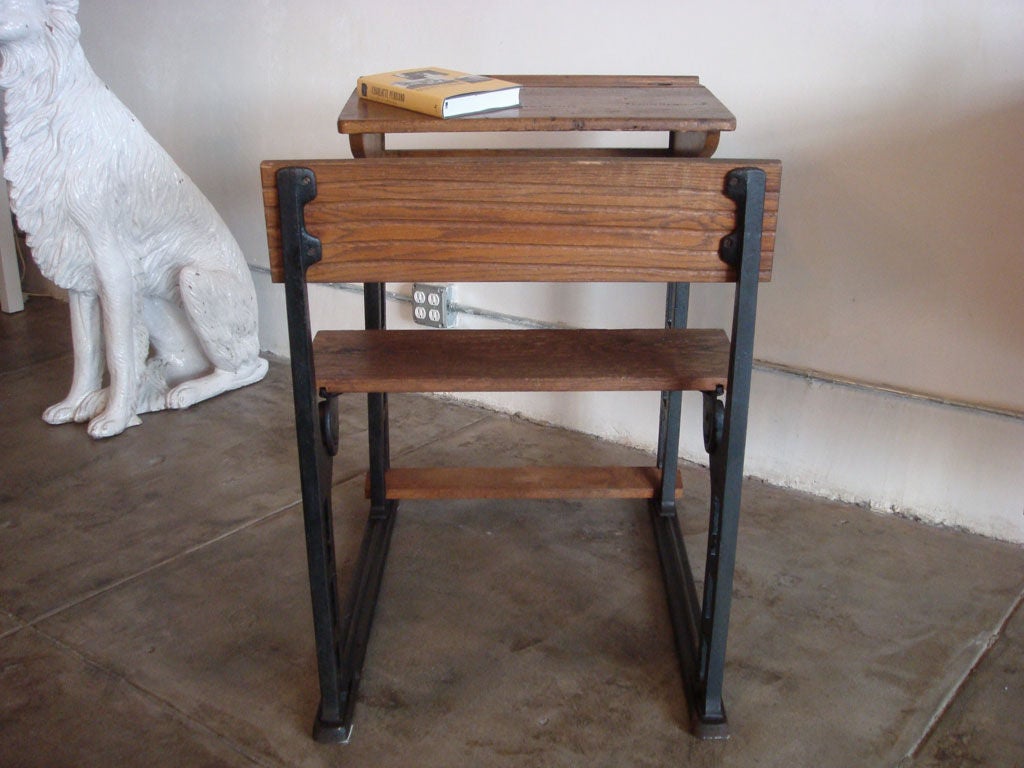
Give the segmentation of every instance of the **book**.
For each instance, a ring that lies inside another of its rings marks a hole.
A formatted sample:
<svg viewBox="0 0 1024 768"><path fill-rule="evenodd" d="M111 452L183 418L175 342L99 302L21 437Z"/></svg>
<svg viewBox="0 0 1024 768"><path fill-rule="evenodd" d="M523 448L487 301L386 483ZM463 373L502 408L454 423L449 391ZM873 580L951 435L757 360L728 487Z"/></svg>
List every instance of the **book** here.
<svg viewBox="0 0 1024 768"><path fill-rule="evenodd" d="M491 77L466 73L437 67L402 70L359 77L356 84L361 98L408 109L442 118L447 118L518 106L520 102L520 85Z"/></svg>

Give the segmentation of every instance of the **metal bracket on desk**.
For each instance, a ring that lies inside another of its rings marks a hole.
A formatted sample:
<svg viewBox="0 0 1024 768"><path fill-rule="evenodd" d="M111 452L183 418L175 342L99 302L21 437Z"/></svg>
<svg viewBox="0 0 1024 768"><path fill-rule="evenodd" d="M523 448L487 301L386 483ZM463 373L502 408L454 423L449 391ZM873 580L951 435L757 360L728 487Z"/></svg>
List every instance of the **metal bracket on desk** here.
<svg viewBox="0 0 1024 768"><path fill-rule="evenodd" d="M724 193L737 204L736 229L721 240L719 248L720 258L731 267L739 267L741 254L744 250L756 253L759 268L760 257L761 219L763 215L765 191L765 181L764 172L757 168L736 168L727 175ZM747 227L749 176L756 176L760 182L756 186L755 199L750 201L755 210L756 218L756 227ZM756 231L756 242L750 238Z"/></svg>

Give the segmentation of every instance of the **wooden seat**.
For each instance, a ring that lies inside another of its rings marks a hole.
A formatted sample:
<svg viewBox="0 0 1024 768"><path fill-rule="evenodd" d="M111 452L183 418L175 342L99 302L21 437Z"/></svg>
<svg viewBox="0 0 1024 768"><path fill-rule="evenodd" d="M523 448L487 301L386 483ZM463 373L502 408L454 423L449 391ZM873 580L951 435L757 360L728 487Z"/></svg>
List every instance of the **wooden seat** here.
<svg viewBox="0 0 1024 768"><path fill-rule="evenodd" d="M648 498L684 682L698 734L720 736L727 725L721 691L740 496L758 282L770 278L781 168L777 162L658 158L454 157L264 162L262 173L273 279L285 282L301 476L321 693L314 735L324 741L347 741L368 636L399 498L610 497ZM396 392L576 391L643 390L662 392L658 459L651 467L391 468L388 446L387 393ZM472 282L483 281L663 282L668 285L664 328L651 329L574 329L399 331L386 329L384 284L390 281ZM370 425L369 517L353 588L343 611L337 591L330 494L332 457L338 449L337 394L368 393ZM681 391L703 392L712 497L702 600L698 598L676 516ZM306 283L358 282L364 285L366 328L311 332ZM731 331L686 328L688 291L691 282L735 282Z"/></svg>
<svg viewBox="0 0 1024 768"><path fill-rule="evenodd" d="M426 333L419 331L320 331L314 341L317 387L327 393L379 392L583 391L710 390L727 384L729 341L722 330L656 329L603 330L593 329L563 330L498 331L484 330Z"/></svg>

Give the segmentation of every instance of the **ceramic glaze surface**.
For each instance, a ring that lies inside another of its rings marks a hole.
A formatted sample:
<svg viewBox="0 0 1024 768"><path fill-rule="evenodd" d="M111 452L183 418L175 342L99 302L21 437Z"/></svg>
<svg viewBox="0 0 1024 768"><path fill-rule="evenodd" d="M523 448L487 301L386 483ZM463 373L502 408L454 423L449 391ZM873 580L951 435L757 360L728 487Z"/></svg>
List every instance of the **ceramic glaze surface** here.
<svg viewBox="0 0 1024 768"><path fill-rule="evenodd" d="M170 408L185 408L226 391L257 382L267 373L267 362L259 357L256 297L252 279L239 246L210 202L92 70L79 44L78 0L0 0L0 77L6 118L4 175L10 183L11 206L43 275L69 292L75 370L67 397L43 411L48 423L86 422L93 438L109 437L141 422L138 414Z"/></svg>

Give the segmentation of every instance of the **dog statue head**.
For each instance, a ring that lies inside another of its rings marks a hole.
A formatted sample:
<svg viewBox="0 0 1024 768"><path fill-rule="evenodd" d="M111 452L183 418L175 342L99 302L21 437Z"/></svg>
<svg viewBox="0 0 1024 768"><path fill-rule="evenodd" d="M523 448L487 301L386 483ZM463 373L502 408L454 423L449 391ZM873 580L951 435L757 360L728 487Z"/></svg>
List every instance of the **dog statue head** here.
<svg viewBox="0 0 1024 768"><path fill-rule="evenodd" d="M6 88L66 58L77 45L80 31L76 16L79 8L79 0L0 0L0 87Z"/></svg>

